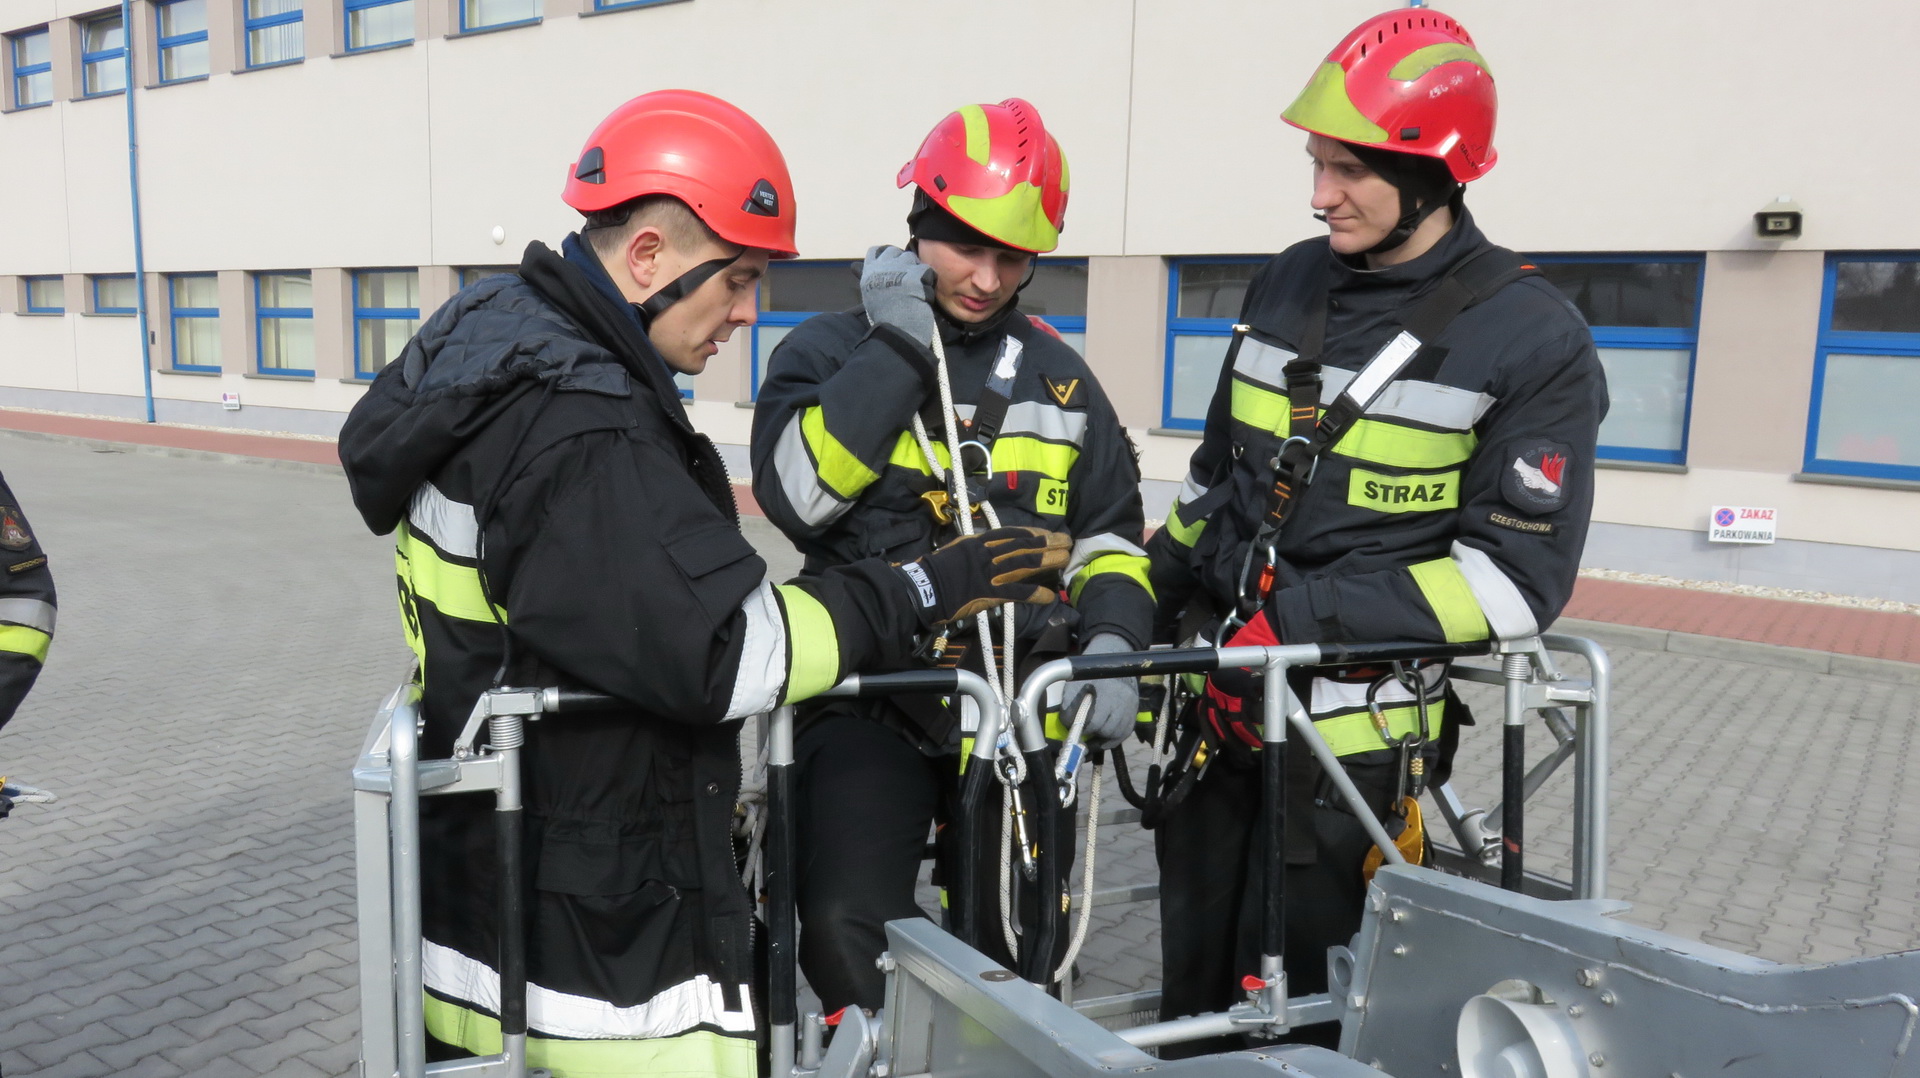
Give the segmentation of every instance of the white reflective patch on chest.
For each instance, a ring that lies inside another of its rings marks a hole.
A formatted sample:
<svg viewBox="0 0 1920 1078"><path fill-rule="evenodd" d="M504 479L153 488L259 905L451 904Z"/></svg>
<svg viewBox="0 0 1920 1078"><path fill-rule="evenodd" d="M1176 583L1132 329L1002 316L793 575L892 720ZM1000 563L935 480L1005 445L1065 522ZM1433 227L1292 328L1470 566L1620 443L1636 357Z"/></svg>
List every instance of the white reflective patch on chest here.
<svg viewBox="0 0 1920 1078"><path fill-rule="evenodd" d="M1233 365L1236 372L1250 379L1278 389L1284 389L1285 383L1284 370L1286 364L1297 358L1297 353L1280 347L1268 344L1250 336L1243 336Z"/></svg>

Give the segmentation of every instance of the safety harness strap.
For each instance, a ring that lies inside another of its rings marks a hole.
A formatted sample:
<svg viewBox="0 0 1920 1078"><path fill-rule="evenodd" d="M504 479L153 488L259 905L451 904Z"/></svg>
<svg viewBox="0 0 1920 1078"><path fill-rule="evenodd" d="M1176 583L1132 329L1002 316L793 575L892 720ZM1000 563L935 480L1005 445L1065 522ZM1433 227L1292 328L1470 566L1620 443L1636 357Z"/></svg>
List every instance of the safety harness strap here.
<svg viewBox="0 0 1920 1078"><path fill-rule="evenodd" d="M992 445L1012 403L1013 387L1024 353L1024 344L1018 339L1009 335L1002 339L997 356L971 418L961 421L963 442L977 443L987 454L986 459L990 466Z"/></svg>

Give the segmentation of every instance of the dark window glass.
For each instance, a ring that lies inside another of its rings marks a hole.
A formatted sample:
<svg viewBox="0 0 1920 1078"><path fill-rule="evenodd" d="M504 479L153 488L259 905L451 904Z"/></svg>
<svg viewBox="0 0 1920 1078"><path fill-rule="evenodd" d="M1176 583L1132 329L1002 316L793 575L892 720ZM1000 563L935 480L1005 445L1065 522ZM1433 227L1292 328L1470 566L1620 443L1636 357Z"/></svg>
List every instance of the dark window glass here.
<svg viewBox="0 0 1920 1078"><path fill-rule="evenodd" d="M1832 330L1873 332L1920 333L1920 261L1842 261L1837 263L1831 325Z"/></svg>
<svg viewBox="0 0 1920 1078"><path fill-rule="evenodd" d="M1247 288L1259 268L1257 263L1208 264L1204 263L1187 263L1179 266L1179 294L1176 314L1177 318L1236 318L1239 314Z"/></svg>
<svg viewBox="0 0 1920 1078"><path fill-rule="evenodd" d="M1538 265L1542 273L1574 303L1591 326L1693 329L1696 323L1701 269L1699 262L1542 262Z"/></svg>
<svg viewBox="0 0 1920 1078"><path fill-rule="evenodd" d="M1084 317L1086 313L1088 268L1084 265L1042 263L1035 267L1032 278L1020 295L1019 307L1025 314L1062 317Z"/></svg>
<svg viewBox="0 0 1920 1078"><path fill-rule="evenodd" d="M843 261L820 261L816 262L776 262L771 264L759 287L759 309L763 311L816 313L842 311L860 305L858 263Z"/></svg>

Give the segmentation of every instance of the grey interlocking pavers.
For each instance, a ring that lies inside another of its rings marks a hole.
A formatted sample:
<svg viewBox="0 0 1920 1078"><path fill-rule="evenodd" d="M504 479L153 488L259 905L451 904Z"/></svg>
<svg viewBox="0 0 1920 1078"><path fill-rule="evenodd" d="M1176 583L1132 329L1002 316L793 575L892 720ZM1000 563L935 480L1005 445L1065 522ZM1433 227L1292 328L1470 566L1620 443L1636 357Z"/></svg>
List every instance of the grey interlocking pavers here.
<svg viewBox="0 0 1920 1078"><path fill-rule="evenodd" d="M0 829L10 855L0 871L0 948L10 975L0 986L0 1068L61 1078L348 1075L357 1054L358 1003L347 770L376 704L403 671L387 540L363 532L339 476L0 437L0 463L51 553L61 592L60 632L41 685L0 737L0 771L61 793L59 804L22 806ZM1920 769L1909 767L1920 721L1914 688L1695 655L1616 648L1612 893L1637 903L1628 919L1780 961L1829 960L1920 945ZM1158 981L1159 910L1152 902L1098 908L1080 963L1080 999L1147 986ZM1471 805L1497 798L1498 691L1468 687L1481 725L1468 731L1455 783ZM1533 803L1531 848L1538 868L1565 873L1572 779L1563 773ZM1102 831L1099 888L1152 879L1151 837L1129 824ZM743 524L778 577L797 572L799 558L762 519ZM1144 771L1145 747L1131 746L1136 775ZM1107 805L1123 803L1109 779Z"/></svg>

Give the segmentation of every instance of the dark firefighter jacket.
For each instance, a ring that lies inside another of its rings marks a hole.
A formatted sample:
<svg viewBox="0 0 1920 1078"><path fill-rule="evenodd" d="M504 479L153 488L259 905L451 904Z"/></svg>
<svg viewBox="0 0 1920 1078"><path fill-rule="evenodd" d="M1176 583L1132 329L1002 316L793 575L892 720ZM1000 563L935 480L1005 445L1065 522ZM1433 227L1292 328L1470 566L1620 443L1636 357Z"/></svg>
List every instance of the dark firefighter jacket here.
<svg viewBox="0 0 1920 1078"><path fill-rule="evenodd" d="M0 476L0 563L5 565L5 574L0 576L0 726L9 721L37 679L50 646L56 622L56 593L47 558L21 507L4 479Z"/></svg>
<svg viewBox="0 0 1920 1078"><path fill-rule="evenodd" d="M565 1072L751 1074L754 1030L751 904L738 876L729 828L740 777L736 719L827 688L849 667L881 661L889 639L908 640L916 629L901 574L875 562L799 587L769 585L763 563L739 532L729 481L714 446L691 428L664 363L591 254L570 236L565 259L534 243L516 274L485 278L448 301L374 382L343 428L339 446L357 507L375 533L396 532L401 615L424 676L422 757L446 757L478 694L493 684L582 687L613 694L631 706L618 712L548 718L530 728L524 758L533 915L528 937L533 1062ZM493 837L485 798L428 798L422 820L429 1031L477 1052L498 1045Z"/></svg>
<svg viewBox="0 0 1920 1078"><path fill-rule="evenodd" d="M816 316L792 330L774 351L757 402L751 443L755 494L764 511L804 554L808 573L868 556L898 561L917 557L959 533L938 523L922 495L941 490L910 427L919 411L943 468L949 465L937 387L928 374L935 362L930 346L885 325L871 329L862 309ZM1140 648L1149 643L1153 606L1144 549L1138 466L1126 434L1084 358L1010 305L991 321L967 327L939 318L955 412L970 420L1008 337L1019 343L1020 357L1005 416L991 445L991 476L978 467L978 453L962 448L975 474L971 490L990 499L1003 525L1040 527L1069 534L1075 542L1065 577L1070 604L1019 607L1019 640L1061 653L1107 631ZM922 715L922 730L936 743L954 744L945 723Z"/></svg>
<svg viewBox="0 0 1920 1078"><path fill-rule="evenodd" d="M1508 639L1530 636L1550 624L1570 597L1588 527L1597 429L1607 405L1605 382L1588 327L1573 306L1541 277L1529 275L1459 314L1431 346L1446 350L1429 378L1399 378L1327 452L1278 537L1275 589L1268 606L1283 642ZM1288 432L1289 403L1280 369L1296 355L1319 283L1330 277L1321 407L1400 329L1400 321L1463 259L1488 245L1465 210L1435 248L1402 265L1366 272L1331 254L1325 238L1298 243L1262 266L1247 292L1233 348L1209 408L1204 437L1166 524L1150 545L1163 634L1195 594L1215 612L1233 608L1247 545L1268 505L1275 456ZM1314 686L1314 716L1346 714L1356 721L1322 728L1342 756L1384 747L1364 716L1364 688L1321 681ZM1396 735L1413 713L1404 708L1391 713ZM1398 703L1412 698L1390 692L1381 699Z"/></svg>

